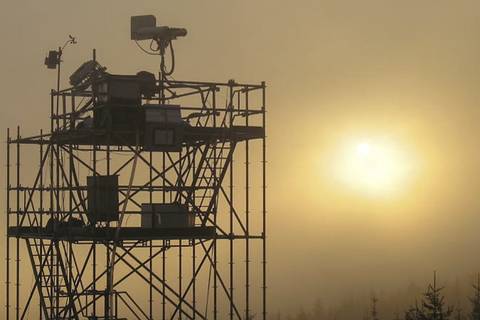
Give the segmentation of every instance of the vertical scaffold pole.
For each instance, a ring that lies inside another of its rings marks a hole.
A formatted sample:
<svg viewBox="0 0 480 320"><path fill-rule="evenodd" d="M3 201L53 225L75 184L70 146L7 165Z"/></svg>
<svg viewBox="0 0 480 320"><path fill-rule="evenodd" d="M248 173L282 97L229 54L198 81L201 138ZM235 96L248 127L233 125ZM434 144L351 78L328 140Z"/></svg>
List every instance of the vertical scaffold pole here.
<svg viewBox="0 0 480 320"><path fill-rule="evenodd" d="M250 222L249 183L250 183L249 176L249 141L248 138L245 142L245 226L246 230L245 245L245 297L246 300L245 303L245 318L246 320L250 319L250 240L249 242L250 234ZM248 88L244 88L246 92L245 93L245 124L248 128L249 124L249 103Z"/></svg>
<svg viewBox="0 0 480 320"><path fill-rule="evenodd" d="M110 244L107 244L105 252L106 256L105 257L105 263L107 272L106 279L106 286L104 294L104 313L105 319L111 320L114 318L113 311L111 304L111 300L112 294L111 289L113 292L113 283L111 283L111 279L113 279L112 272L111 258L113 261L116 257L111 256L111 251ZM107 144L105 153L106 159L106 175L109 176L110 174L111 150L111 145L110 147L111 139L110 131L107 136ZM107 227L110 227L110 221L107 221ZM124 201L128 201L126 198ZM113 245L115 246L115 242Z"/></svg>
<svg viewBox="0 0 480 320"><path fill-rule="evenodd" d="M197 282L196 275L196 240L194 237L192 240L192 273L193 277L192 288L192 302L193 310L196 310L196 280ZM194 151L192 157L189 156L189 167L191 163L192 182L194 180L196 169L195 163L196 163L195 158L196 154ZM195 190L192 191L193 195L193 201L195 204ZM196 318L196 314L197 313L193 312L192 317L194 319ZM187 150L187 153L189 153L189 150Z"/></svg>
<svg viewBox="0 0 480 320"><path fill-rule="evenodd" d="M213 271L214 269L213 278L214 282L213 286L214 310L214 320L216 320L218 316L218 304L217 289L218 285L217 272L217 239L213 239L214 245L213 260ZM217 160L217 140L213 147L213 165L212 163L213 171L213 187L212 193L215 194L216 192L216 188L221 188L217 184ZM217 126L216 121L216 92L215 87L212 90L212 103L213 125L214 129ZM217 226L217 209L216 202L213 206L209 206L213 209L214 217L214 222ZM216 201L213 197L210 201Z"/></svg>
<svg viewBox="0 0 480 320"><path fill-rule="evenodd" d="M179 310L179 320L183 319L182 318L182 293L183 287L182 289L183 273L182 275L183 269L183 261L182 253L183 255L182 249L183 243L181 238L179 241L179 266L178 278ZM183 161L181 161L182 157L182 153L181 150L178 154L179 159L178 163L179 162L178 166L179 166L178 172L177 183L176 182L177 187L176 198L175 200L178 201L180 200L181 188L182 185L183 187L183 182L182 173L183 167L182 165Z"/></svg>
<svg viewBox="0 0 480 320"><path fill-rule="evenodd" d="M55 219L59 221L61 217L61 213L63 209L63 203L61 203L61 192L63 193L60 180L61 176L60 171L60 166L63 165L61 148L57 144L55 153L56 157L55 163L56 173L56 178L55 176L56 184L55 188L56 200L56 206ZM59 316L60 308L60 292L59 288L61 284L60 283L60 270L59 257L60 253L59 250L55 250L55 248L58 248L58 240L54 238L54 245L52 248L52 252L55 256L55 274L54 279L55 287L54 291L55 295L55 314L57 318ZM60 130L60 125L59 118L60 112L60 108L59 81L58 83L56 95L57 96L56 103L56 113L55 118L57 119L56 128L57 132L61 131ZM58 68L60 71L60 62ZM60 72L59 74L59 80L60 78Z"/></svg>
<svg viewBox="0 0 480 320"><path fill-rule="evenodd" d="M49 178L50 189L49 196L49 215L52 222L54 218L54 162L54 151L53 142L50 138L50 142L49 146L50 150L49 173L50 177ZM51 319L54 317L54 301L53 303L54 295L53 267L53 249L52 249L48 258L50 261L48 265L50 281L49 294L48 294L50 302L49 309ZM50 131L52 135L54 131L54 107L55 103L54 99L55 95L55 91L53 89L51 92L51 116ZM49 243L52 245L52 242Z"/></svg>
<svg viewBox="0 0 480 320"><path fill-rule="evenodd" d="M69 189L69 220L73 217L73 173L74 168L73 149L71 142L68 147L69 147L69 175L68 179ZM73 270L72 271L73 266L72 261L74 257L73 252L73 246L72 241L68 241L68 249L69 254L68 259L68 273L67 278L69 283L69 287L72 291L75 290L75 285L74 281ZM72 292L69 292L69 309L68 307L69 313L69 317L73 319L73 307L74 301ZM73 105L71 110L73 111ZM73 112L72 116L73 118Z"/></svg>
<svg viewBox="0 0 480 320"><path fill-rule="evenodd" d="M153 240L150 240L149 251L149 270L150 268L149 277L149 316L150 320L154 319L153 318L153 279L152 275L153 269L153 261L152 257L153 251ZM149 182L150 180L149 187L149 202L153 204L153 181L152 183L153 175L153 168L152 170L153 162L153 154L151 150L149 153Z"/></svg>
<svg viewBox="0 0 480 320"><path fill-rule="evenodd" d="M21 127L17 126L17 131L16 154L16 188L16 224L18 228L20 225L20 188L21 185L20 180L20 145L19 141L20 137L20 128ZM18 235L16 237L16 319L19 320L20 316L20 243L20 239Z"/></svg>
<svg viewBox="0 0 480 320"><path fill-rule="evenodd" d="M7 128L7 151L6 158L7 167L6 180L7 184L6 199L7 214L6 219L6 237L7 235L6 244L6 293L5 297L6 301L6 320L9 320L10 316L10 311L9 313L10 305L10 237L8 233L8 229L10 225L10 193L11 189L10 180L10 146L11 142L10 135L10 130L11 129Z"/></svg>
<svg viewBox="0 0 480 320"><path fill-rule="evenodd" d="M97 246L97 242L94 240L92 245L93 247L92 270L93 288L93 312L92 316L95 318L97 315L97 295L96 278L97 256L96 252ZM97 148L95 138L93 142L92 160L93 176L97 176L97 157L96 150ZM93 57L93 61L96 61L96 49L93 49L92 55ZM95 99L94 95L92 98Z"/></svg>
<svg viewBox="0 0 480 320"><path fill-rule="evenodd" d="M263 320L266 320L267 316L267 297L266 293L267 287L267 246L266 242L267 236L266 197L266 132L266 89L265 82L262 82L262 125L265 132L262 141L262 228L263 226L262 235L262 285L263 307L262 305Z"/></svg>
<svg viewBox="0 0 480 320"><path fill-rule="evenodd" d="M165 247L168 243L163 239L162 264L162 277L163 281L162 286L162 319L166 320L166 258L166 251ZM164 63L163 56L161 56L159 76L159 96L158 98L159 104L163 104L165 100L164 97L164 80L167 78L164 74ZM166 157L165 150L162 154L162 170L163 174L162 181L162 202L165 203L166 201L166 193L165 189L166 185L166 174L165 170L166 166Z"/></svg>
<svg viewBox="0 0 480 320"><path fill-rule="evenodd" d="M179 311L179 320L183 319L182 318L182 271L182 240L178 240L178 246L179 258L178 263L179 261L178 268L179 266L178 275L178 289L179 303L178 301L179 307L178 305Z"/></svg>
<svg viewBox="0 0 480 320"><path fill-rule="evenodd" d="M43 130L40 130L40 152L39 156L40 162L40 190L39 198L40 218L40 226L43 226L43 217L45 210L44 211L43 194L44 189L43 174L43 169L44 163L42 163L43 153ZM43 240L40 240L40 260L43 264L44 254L44 244ZM40 320L42 320L43 316L42 301L39 301L39 316ZM42 286L42 277L39 277L37 286ZM39 275L43 274L43 270L41 270Z"/></svg>
<svg viewBox="0 0 480 320"><path fill-rule="evenodd" d="M162 280L163 278L162 287L162 319L165 320L166 318L166 262L166 247L167 243L165 239L161 242L163 243L162 260ZM162 172L164 173L162 177L162 202L165 203L166 199L166 191L165 189L166 185L166 174L165 170L166 166L166 157L165 152L162 152Z"/></svg>
<svg viewBox="0 0 480 320"><path fill-rule="evenodd" d="M233 308L234 304L234 239L234 223L233 225L234 217L234 186L233 188L234 180L234 165L233 154L230 166L229 179L229 195L230 199L229 214L229 230L230 234L229 245L230 250L229 255L229 277L230 286L229 290L230 294L230 309L229 314L230 320L233 320L234 310ZM234 95L233 90L233 86L230 82L229 87L229 124L231 128L233 125L233 113L234 109L233 104ZM233 143L230 141L230 148L232 148Z"/></svg>

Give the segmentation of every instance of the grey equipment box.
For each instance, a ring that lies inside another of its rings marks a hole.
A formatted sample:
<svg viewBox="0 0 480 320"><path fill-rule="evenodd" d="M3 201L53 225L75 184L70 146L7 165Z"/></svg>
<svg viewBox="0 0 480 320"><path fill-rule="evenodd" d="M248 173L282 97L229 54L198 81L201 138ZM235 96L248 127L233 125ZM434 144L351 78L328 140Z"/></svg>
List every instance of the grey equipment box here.
<svg viewBox="0 0 480 320"><path fill-rule="evenodd" d="M132 131L143 127L143 115L141 107L135 107L109 104L107 105L99 105L94 108L94 119L93 123L95 129L105 129L115 131Z"/></svg>
<svg viewBox="0 0 480 320"><path fill-rule="evenodd" d="M144 228L185 228L194 227L194 214L188 211L188 206L177 203L146 203L142 204L141 219L141 226Z"/></svg>
<svg viewBox="0 0 480 320"><path fill-rule="evenodd" d="M116 104L125 105L135 107L141 106L141 84L137 75L119 75L105 74L102 78L96 81L93 86L94 93L97 97L97 105Z"/></svg>
<svg viewBox="0 0 480 320"><path fill-rule="evenodd" d="M176 152L181 151L185 126L187 126L186 122L182 120L180 106L176 105L159 105L147 104L143 106L145 113L145 142L144 149L147 151L171 151Z"/></svg>
<svg viewBox="0 0 480 320"><path fill-rule="evenodd" d="M108 176L87 176L87 194L88 204L87 217L91 223L102 222L118 221L119 217L119 212L118 205L119 207L118 186L118 175L112 175Z"/></svg>

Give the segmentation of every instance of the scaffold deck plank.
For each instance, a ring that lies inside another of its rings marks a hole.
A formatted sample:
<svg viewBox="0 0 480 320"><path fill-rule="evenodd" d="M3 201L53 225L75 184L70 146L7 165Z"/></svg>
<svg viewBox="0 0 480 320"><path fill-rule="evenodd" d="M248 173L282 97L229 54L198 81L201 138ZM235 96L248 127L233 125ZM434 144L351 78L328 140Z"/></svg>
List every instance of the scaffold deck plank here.
<svg viewBox="0 0 480 320"><path fill-rule="evenodd" d="M73 227L66 229L58 230L54 233L46 228L40 227L8 227L8 234L10 237L50 239L55 238L60 240L75 241L112 241L115 237L116 227L111 227L91 228L85 227L81 228L77 227ZM167 228L153 228L131 227L121 227L119 233L118 240L171 240L194 239L212 239L216 238L216 232L214 227Z"/></svg>

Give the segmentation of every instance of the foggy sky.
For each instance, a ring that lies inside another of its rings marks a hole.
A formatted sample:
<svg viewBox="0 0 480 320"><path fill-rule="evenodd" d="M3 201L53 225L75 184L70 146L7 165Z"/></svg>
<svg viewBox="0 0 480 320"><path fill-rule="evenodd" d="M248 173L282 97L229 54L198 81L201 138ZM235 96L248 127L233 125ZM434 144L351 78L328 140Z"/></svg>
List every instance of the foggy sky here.
<svg viewBox="0 0 480 320"><path fill-rule="evenodd" d="M79 44L66 49L64 56L64 78L91 56L91 48L97 48L98 60L115 73L133 73L145 69L157 70L157 61L141 53L129 37L129 16L140 14L155 14L160 24L186 27L190 34L176 43L177 62L176 79L259 82L266 81L268 86L268 148L269 282L270 311L295 309L298 305L310 305L317 297L333 304L350 293L406 287L411 282L424 283L435 268L446 281L480 271L478 249L480 217L480 200L477 195L480 185L480 149L478 145L480 110L480 3L476 1L419 0L389 1L382 0L278 1L82 1L7 1L0 4L1 71L0 84L2 99L0 126L3 131L20 123L24 132L33 134L48 126L49 90L55 85L55 73L43 67L43 59L48 50L63 44L69 34L77 35ZM368 197L345 189L328 176L336 146L345 137L387 136L407 151L414 166L407 184L386 198ZM2 187L2 208L5 197ZM5 181L3 169L0 176Z"/></svg>

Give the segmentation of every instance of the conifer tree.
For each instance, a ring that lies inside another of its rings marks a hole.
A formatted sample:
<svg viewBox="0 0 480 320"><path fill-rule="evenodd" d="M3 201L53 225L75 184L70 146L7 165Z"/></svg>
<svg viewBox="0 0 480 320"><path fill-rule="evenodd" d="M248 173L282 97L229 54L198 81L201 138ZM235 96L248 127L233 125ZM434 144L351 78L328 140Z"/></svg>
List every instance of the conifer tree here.
<svg viewBox="0 0 480 320"><path fill-rule="evenodd" d="M371 301L371 320L378 320L378 314L377 309L378 297L377 299L375 295L373 295Z"/></svg>
<svg viewBox="0 0 480 320"><path fill-rule="evenodd" d="M362 319L363 320L370 320L369 317L370 313L369 315L369 311L367 308L364 312Z"/></svg>
<svg viewBox="0 0 480 320"><path fill-rule="evenodd" d="M317 319L321 320L325 318L325 313L323 304L320 299L317 299L313 307L312 315L313 319Z"/></svg>
<svg viewBox="0 0 480 320"><path fill-rule="evenodd" d="M296 320L308 320L308 316L306 312L305 312L303 308L298 312L298 313L296 317Z"/></svg>
<svg viewBox="0 0 480 320"><path fill-rule="evenodd" d="M412 306L406 311L405 316L405 320L420 320L421 318L419 314L420 308L419 309L418 304L416 301L415 306Z"/></svg>
<svg viewBox="0 0 480 320"><path fill-rule="evenodd" d="M445 305L444 297L441 292L443 289L443 287L437 287L436 271L434 273L433 284L429 284L427 291L423 295L423 299L420 305L416 304L415 306L410 308L406 313L405 318L407 320L449 320L453 312L453 308Z"/></svg>

